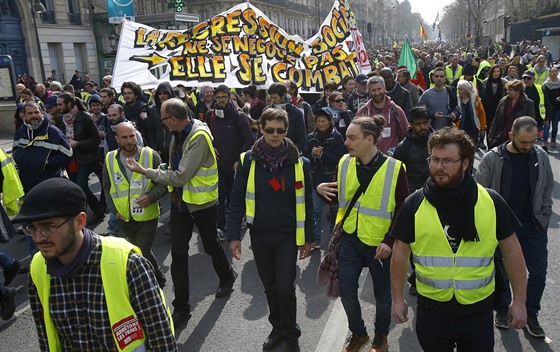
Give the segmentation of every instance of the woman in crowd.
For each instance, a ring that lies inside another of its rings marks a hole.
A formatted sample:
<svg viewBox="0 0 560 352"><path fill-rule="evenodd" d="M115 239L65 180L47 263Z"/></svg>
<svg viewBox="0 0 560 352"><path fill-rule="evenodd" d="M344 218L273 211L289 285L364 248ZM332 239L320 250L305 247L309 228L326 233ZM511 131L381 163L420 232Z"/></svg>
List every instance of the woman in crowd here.
<svg viewBox="0 0 560 352"><path fill-rule="evenodd" d="M345 101L346 102L347 102L349 97L353 92L355 88L355 78L351 76L345 76L342 80L341 85L342 83L342 88L341 92Z"/></svg>
<svg viewBox="0 0 560 352"><path fill-rule="evenodd" d="M328 106L329 96L334 92L336 92L337 86L337 84L333 81L328 81L324 86L323 92L323 96L316 102L315 106L315 110Z"/></svg>
<svg viewBox="0 0 560 352"><path fill-rule="evenodd" d="M200 101L196 104L194 114L195 114L195 118L204 121L205 116L207 111L208 111L214 107L214 91L212 87L207 85L201 87L200 92Z"/></svg>
<svg viewBox="0 0 560 352"><path fill-rule="evenodd" d="M484 94L482 97L482 101L486 115L487 125L491 127L499 101L507 94L506 86L507 80L503 78L505 72L497 65L492 66L488 72L488 77L483 82L483 86L485 87Z"/></svg>
<svg viewBox="0 0 560 352"><path fill-rule="evenodd" d="M333 122L334 126L343 137L345 136L346 130L352 120L352 112L346 109L346 102L341 92L336 91L329 95L328 102L329 102L328 107L329 112L332 114Z"/></svg>
<svg viewBox="0 0 560 352"><path fill-rule="evenodd" d="M483 139L486 131L486 114L481 100L471 82L464 80L460 80L457 85L457 94L458 104L452 113L452 119L456 127L465 130L475 143L477 145L479 138Z"/></svg>
<svg viewBox="0 0 560 352"><path fill-rule="evenodd" d="M329 108L320 108L315 113L315 121L316 129L308 135L308 141L306 146L305 155L311 162L311 170L313 182L313 194L315 225L315 240L312 245L312 249L320 249L321 245L321 237L323 226L323 214L324 204L316 192L316 188L320 183L333 181L339 160L346 152L344 145L344 138L334 126L333 116ZM329 206L330 225L329 230L333 228L338 206L334 204Z"/></svg>

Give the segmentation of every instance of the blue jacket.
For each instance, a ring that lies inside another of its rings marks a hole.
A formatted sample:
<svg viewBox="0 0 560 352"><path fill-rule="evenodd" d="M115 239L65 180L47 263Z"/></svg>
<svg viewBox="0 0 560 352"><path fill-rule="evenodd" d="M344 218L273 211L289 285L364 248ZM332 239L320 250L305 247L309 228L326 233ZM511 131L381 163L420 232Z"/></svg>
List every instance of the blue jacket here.
<svg viewBox="0 0 560 352"><path fill-rule="evenodd" d="M19 174L25 193L37 184L47 179L62 176L62 171L70 162L73 152L64 134L57 128L49 123L50 122L44 117L40 127L33 131L28 129L25 125L20 127L16 132L14 137L13 154L13 158L19 169Z"/></svg>

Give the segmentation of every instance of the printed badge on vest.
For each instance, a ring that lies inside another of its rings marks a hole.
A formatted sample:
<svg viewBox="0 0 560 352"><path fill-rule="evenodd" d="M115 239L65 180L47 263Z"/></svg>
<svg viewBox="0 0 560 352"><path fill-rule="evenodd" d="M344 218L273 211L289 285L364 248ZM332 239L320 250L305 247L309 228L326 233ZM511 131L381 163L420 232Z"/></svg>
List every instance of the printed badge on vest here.
<svg viewBox="0 0 560 352"><path fill-rule="evenodd" d="M112 329L118 343L120 350L124 350L128 345L137 340L145 339L144 337L141 324L138 318L131 315L128 317L121 320L112 326Z"/></svg>

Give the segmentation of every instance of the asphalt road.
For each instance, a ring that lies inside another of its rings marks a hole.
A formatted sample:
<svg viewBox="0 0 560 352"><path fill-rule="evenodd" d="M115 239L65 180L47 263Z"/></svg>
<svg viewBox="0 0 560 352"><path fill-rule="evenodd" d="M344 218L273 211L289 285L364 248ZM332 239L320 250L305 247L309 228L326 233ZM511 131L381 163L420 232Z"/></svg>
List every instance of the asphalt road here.
<svg viewBox="0 0 560 352"><path fill-rule="evenodd" d="M242 241L242 257L240 261L233 260L233 267L240 274L234 286L235 290L229 298L215 299L214 295L219 282L212 269L210 259L204 252L196 234L190 242L190 271L192 318L186 327L176 331L179 351L261 351L263 342L270 330L267 317L268 311L262 285L257 274L248 239ZM324 252L315 250L309 259L300 261L296 281L296 288L298 300L298 321L303 333L300 339L301 350L306 352L323 351L341 351L348 332L346 318L339 299L334 300L324 296L325 288L316 284L316 273ZM522 330L510 329L506 331L495 329L496 351L520 352L525 351L560 351L560 311L558 300L560 273L560 223L560 188L557 181L554 191L554 212L549 229L549 261L547 285L542 302L542 310L539 319L548 336L546 339L535 339ZM37 351L36 334L28 302L26 282L26 275L19 275L12 284L17 290L17 309L14 318L7 321L0 321L0 352ZM390 352L403 351L410 352L421 351L415 335L414 308L410 308L408 323L397 325L393 323L389 337L389 348ZM173 295L169 270L170 260L170 240L163 232L169 216L165 206L154 244L154 252L167 275L168 283L164 290L167 300L171 302ZM360 284L364 319L372 336L375 309L371 279L363 273ZM10 243L1 245L1 250L17 258L26 260L27 246L25 238L14 238ZM560 171L560 153L552 150L549 154L555 175ZM93 190L100 191L97 179L92 176L91 181ZM107 223L102 223L94 229L99 233L104 232ZM414 306L415 299L406 293L408 304ZM329 238L325 234L321 248L326 249ZM285 346L281 345L275 351L283 351ZM223 242L229 257L228 243Z"/></svg>

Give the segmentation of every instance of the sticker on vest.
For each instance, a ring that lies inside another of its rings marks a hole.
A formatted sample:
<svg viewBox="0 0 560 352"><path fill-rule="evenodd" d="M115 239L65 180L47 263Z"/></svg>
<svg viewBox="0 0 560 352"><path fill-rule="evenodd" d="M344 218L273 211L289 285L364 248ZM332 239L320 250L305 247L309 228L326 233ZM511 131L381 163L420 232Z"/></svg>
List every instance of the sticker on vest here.
<svg viewBox="0 0 560 352"><path fill-rule="evenodd" d="M133 198L132 201L132 214L135 215L143 215L144 213L144 207L138 204L138 199L140 198Z"/></svg>
<svg viewBox="0 0 560 352"><path fill-rule="evenodd" d="M131 179L130 188L133 189L141 189L142 187L142 180L134 179L132 181Z"/></svg>
<svg viewBox="0 0 560 352"><path fill-rule="evenodd" d="M381 137L384 138L389 138L391 135L391 127L387 127L383 128L383 129Z"/></svg>
<svg viewBox="0 0 560 352"><path fill-rule="evenodd" d="M133 342L139 340L144 339L144 337L141 324L137 317L131 316L123 319L112 326L112 329L117 341L120 350L123 350L129 345Z"/></svg>
<svg viewBox="0 0 560 352"><path fill-rule="evenodd" d="M345 120L341 118L339 121L339 127L347 127Z"/></svg>
<svg viewBox="0 0 560 352"><path fill-rule="evenodd" d="M117 184L123 184L123 177L121 173L117 172L115 172L114 175L114 183Z"/></svg>

